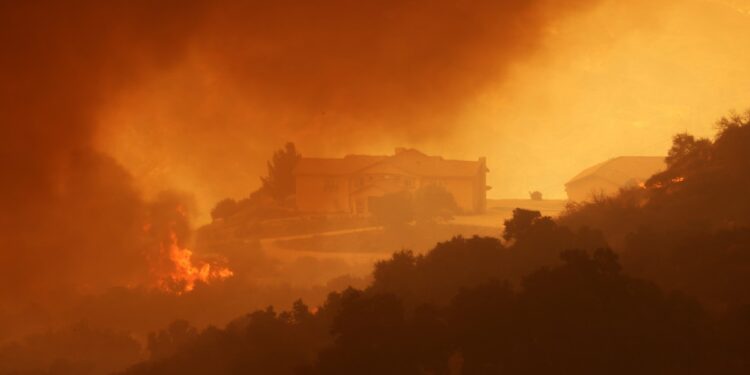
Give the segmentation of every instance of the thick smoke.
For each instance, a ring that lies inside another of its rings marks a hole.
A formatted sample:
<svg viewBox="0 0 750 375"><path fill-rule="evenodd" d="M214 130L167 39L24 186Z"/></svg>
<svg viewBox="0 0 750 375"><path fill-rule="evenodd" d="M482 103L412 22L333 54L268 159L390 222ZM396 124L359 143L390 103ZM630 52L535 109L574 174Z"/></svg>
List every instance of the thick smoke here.
<svg viewBox="0 0 750 375"><path fill-rule="evenodd" d="M450 0L426 1L359 1L328 0L313 2L284 1L227 3L208 15L207 26L194 41L197 57L214 67L214 81L235 84L254 106L281 111L309 118L325 112L382 125L381 131L410 133L421 138L446 129L434 129L434 122L424 121L425 117L433 119L451 115L484 88L500 79L510 63L534 50L546 29L560 16L593 1L519 0L494 1L482 0L463 2ZM321 126L347 126L330 120ZM293 125L304 126L310 123L298 123Z"/></svg>
<svg viewBox="0 0 750 375"><path fill-rule="evenodd" d="M202 8L180 2L120 1L110 2L84 1L50 2L3 2L0 6L0 43L4 47L0 57L0 160L3 182L0 186L0 203L4 211L0 215L0 261L5 266L0 281L1 321L11 327L0 327L0 337L10 333L5 328L16 327L15 316L31 319L46 313L36 303L63 300L67 294L98 290L113 285L128 285L141 281L148 271L139 235L146 208L128 172L110 157L94 150L93 140L98 109L122 89L129 87L147 74L158 71L180 59L186 36L193 29Z"/></svg>
<svg viewBox="0 0 750 375"><path fill-rule="evenodd" d="M508 64L533 49L544 29L561 14L591 0L567 2L549 0L397 2L370 1L350 2L333 0L321 2L233 2L133 1L3 2L0 6L0 130L0 172L4 177L0 189L0 261L6 266L0 278L2 315L24 317L34 301L64 300L66 294L99 290L114 285L136 285L148 277L148 257L144 255L143 224L152 208L144 200L127 170L93 146L97 133L107 130L107 123L98 125L102 110L128 90L187 61L204 66L218 84L238 90L252 106L273 111L287 111L293 130L309 132L317 128L308 121L312 114L330 112L343 117L380 119L383 126L369 131L423 132L444 130L410 126L405 131L397 119L448 116L470 95L492 80L500 79ZM0 327L0 336L9 332Z"/></svg>
<svg viewBox="0 0 750 375"><path fill-rule="evenodd" d="M588 8L599 0L558 1L554 0L400 1L355 1L327 0L311 2L287 1L220 2L207 11L200 29L190 41L190 55L173 69L124 96L104 114L111 126L104 130L102 148L114 148L113 153L139 176L139 182L156 192L164 182L196 185L196 194L206 214L210 205L227 196L242 197L255 187L267 156L286 141L295 141L305 155L339 156L345 153L384 153L400 145L423 146L433 141L443 146L426 151L451 156L442 150L447 141L467 130L461 116L487 89L503 86L510 68L534 54L565 16ZM473 150L466 153L475 159L488 151Z"/></svg>

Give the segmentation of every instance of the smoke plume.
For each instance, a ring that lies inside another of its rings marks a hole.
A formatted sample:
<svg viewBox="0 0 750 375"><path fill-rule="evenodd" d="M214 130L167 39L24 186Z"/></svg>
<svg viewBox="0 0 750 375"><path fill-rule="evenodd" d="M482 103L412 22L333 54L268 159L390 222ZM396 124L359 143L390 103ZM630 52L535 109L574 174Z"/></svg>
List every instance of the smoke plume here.
<svg viewBox="0 0 750 375"><path fill-rule="evenodd" d="M115 285L136 285L148 277L148 240L142 227L155 207L145 201L129 171L122 167L96 139L111 128L103 112L149 83L199 70L199 88L207 88L204 106L220 100L222 92L238 92L243 106L279 115L265 126L280 126L292 136L331 130L349 132L366 117L368 128L355 134L391 132L408 135L445 131L449 121L428 122L424 118L448 118L469 98L489 82L500 79L510 63L533 50L546 27L558 17L593 0L568 1L534 0L456 2L445 0L425 2L328 0L320 2L82 1L3 2L0 6L0 141L0 172L4 177L0 189L0 260L6 267L0 278L0 300L5 316L27 317L28 306L40 301L64 300L67 294L96 291ZM196 138L222 125L215 122L191 122L175 129L193 132ZM156 134L174 131L167 126L150 130ZM194 80L176 89L190 88Z"/></svg>
<svg viewBox="0 0 750 375"><path fill-rule="evenodd" d="M0 262L6 266L0 281L0 313L32 320L28 311L43 315L36 303L60 300L73 293L100 290L112 285L129 285L142 279L148 270L139 233L146 207L128 172L110 157L95 150L93 140L98 109L117 93L180 59L186 36L194 27L201 10L198 5L179 2L121 1L108 2L84 1L60 2L3 2L0 6L0 41L4 49L0 57L0 168L4 181L0 186L0 203L4 210L0 217ZM13 319L0 319L11 327L18 328ZM0 326L0 336L8 332Z"/></svg>

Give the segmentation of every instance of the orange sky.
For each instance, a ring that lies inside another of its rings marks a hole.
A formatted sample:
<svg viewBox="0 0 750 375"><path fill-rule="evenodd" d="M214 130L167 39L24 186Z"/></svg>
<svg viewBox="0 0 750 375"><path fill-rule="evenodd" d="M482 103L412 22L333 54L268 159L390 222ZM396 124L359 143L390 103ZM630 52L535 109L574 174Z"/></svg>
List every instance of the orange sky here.
<svg viewBox="0 0 750 375"><path fill-rule="evenodd" d="M169 68L128 89L99 110L98 147L122 163L149 195L167 187L194 193L204 220L213 202L225 197L241 198L257 187L267 158L286 141L294 141L305 156L340 156L347 153L390 153L395 146L417 147L427 153L456 158L488 157L492 197L523 197L534 188L551 198L564 198L564 182L585 167L618 155L664 155L675 132L687 131L704 137L713 134L713 122L730 110L750 107L747 88L750 84L750 20L748 2L699 0L629 1L578 1L578 9L568 9L552 1L540 1L536 8L516 5L519 16L488 16L485 11L452 9L449 1L424 15L417 9L387 5L373 14L373 8L338 10L355 12L349 21L322 19L307 21L307 12L322 14L331 9L301 9L281 14L279 9L218 9L190 41L186 55ZM456 13L471 19L438 26L431 17L456 17ZM253 11L249 26L230 17ZM277 25L263 19L288 21L291 26ZM476 3L493 11L491 4Z"/></svg>

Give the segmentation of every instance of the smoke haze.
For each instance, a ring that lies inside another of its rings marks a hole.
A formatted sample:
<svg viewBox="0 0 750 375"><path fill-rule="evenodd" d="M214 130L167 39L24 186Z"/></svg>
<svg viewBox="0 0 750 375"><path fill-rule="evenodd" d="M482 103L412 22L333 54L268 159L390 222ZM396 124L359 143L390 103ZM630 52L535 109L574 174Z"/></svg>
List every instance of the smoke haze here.
<svg viewBox="0 0 750 375"><path fill-rule="evenodd" d="M305 156L340 156L347 153L390 154L395 146L416 146L426 153L461 158L488 156L490 196L519 197L536 188L549 197L564 197L563 183L583 168L617 155L661 155L675 132L689 131L702 136L712 134L711 122L728 111L745 107L743 89L750 80L746 68L750 55L740 45L750 34L746 3L701 0L663 1L582 1L573 6L553 1L519 2L432 2L426 8L416 3L341 4L330 2L308 6L269 5L219 6L208 12L200 32L189 43L189 53L178 65L120 97L103 111L104 126L97 143L130 168L148 193L164 185L190 185L202 208L201 219L216 201L227 196L243 197L257 185L265 156L285 141L295 141ZM591 137L602 142L580 143ZM543 155L560 155L552 161Z"/></svg>
<svg viewBox="0 0 750 375"><path fill-rule="evenodd" d="M467 283L476 286L487 279L523 280L541 265L558 264L550 273L575 284L575 271L607 266L619 285L642 284L621 274L613 252L595 250L608 245L623 254L622 265L667 290L683 290L713 310L747 303L745 255L749 242L745 170L750 118L732 116L712 141L672 135L685 131L703 138L715 134L712 123L730 110L745 108L750 84L750 2L741 0L103 1L0 1L0 373L55 367L57 357L107 365L89 374L108 373L144 359L147 346L154 360L160 339L170 356L181 348L169 347L171 334L199 332L178 322L161 339L146 338L148 332L184 318L199 329L271 304L282 308L298 297L315 307L325 301L327 293L353 286L378 291L420 290L412 304L436 297L446 304ZM457 235L500 235L501 222L484 216L451 218L452 211L420 221L411 216L393 227L366 217L313 217L294 209L292 163L272 164L279 145L305 156L339 157L345 154L392 154L394 147L416 148L428 154L475 161L486 155L492 198L524 197L537 189L546 198L533 203L540 212L515 209L504 238L454 238L431 256L422 253ZM641 187L583 206L571 205L562 219L546 217L563 206L564 182L587 166L621 155L687 154L687 158ZM300 349L306 362L331 338L329 324L337 313L337 298L357 302L357 291L331 294L320 315L300 302L292 307L298 317L269 309L243 317L224 330L226 334L256 321L296 325L303 317L321 340ZM259 188L260 176L274 167L292 183L279 198ZM553 282L544 285L550 303L560 300ZM572 247L593 251L568 253L568 259L558 260L558 252ZM383 263L384 253L409 248ZM466 261L466 248L480 255Z"/></svg>
<svg viewBox="0 0 750 375"><path fill-rule="evenodd" d="M4 50L0 58L2 88L0 92L0 170L5 177L0 191L3 213L0 217L0 260L7 266L2 278L0 296L3 316L0 337L20 327L18 319L35 320L46 313L35 304L66 300L68 295L84 291L95 291L113 285L128 285L142 281L148 270L140 234L146 207L130 173L111 157L94 149L93 138L98 110L117 92L136 83L140 79L171 64L181 57L185 35L192 29L200 7L193 5L175 8L176 2L155 4L144 2L70 2L2 3L0 11L0 37Z"/></svg>
<svg viewBox="0 0 750 375"><path fill-rule="evenodd" d="M165 74L122 97L108 110L99 146L110 150L143 178L146 188L170 183L194 185L199 200L204 206L226 196L243 196L258 183L257 177L264 164L252 162L268 155L274 146L289 140L299 143L304 154L330 156L356 152L389 153L400 144L443 147L458 132L467 131L467 124L461 121L462 112L483 92L506 81L509 67L536 52L552 28L567 16L590 8L594 1L557 2L559 1L475 1L468 3L450 1L422 2L356 2L328 1L305 5L292 2L222 4L209 11L199 33L191 39L189 56ZM230 177L232 186L223 183Z"/></svg>
<svg viewBox="0 0 750 375"><path fill-rule="evenodd" d="M721 1L647 2L524 0L458 2L446 0L423 2L330 0L322 2L204 2L94 1L7 3L0 4L0 80L0 171L6 177L0 187L0 261L9 266L0 278L1 336L14 334L18 321L55 320L36 303L63 303L72 294L95 293L112 286L142 286L153 282L153 258L169 233L146 233L144 224L174 230L176 220L180 245L190 236L190 224L173 217L177 206L192 207L202 221L215 201L228 196L243 197L256 188L268 154L286 140L295 141L304 155L337 156L346 153L389 153L394 145L416 146L429 153L461 158L488 156L495 196L518 196L539 188L549 196L562 196L561 183L584 166L618 154L655 154L663 152L676 129L707 135L706 123L733 107L741 107L750 74L746 70L750 54L739 45L750 36L746 3ZM160 191L172 188L189 194L158 195ZM584 145L574 139L598 139Z"/></svg>
<svg viewBox="0 0 750 375"><path fill-rule="evenodd" d="M265 2L102 2L97 1L4 3L0 10L2 53L1 119L2 127L0 169L7 178L0 191L4 213L0 218L2 262L14 266L3 273L1 295L7 324L0 334L11 334L14 320L27 318L29 308L39 301L63 301L71 294L97 292L116 285L135 286L150 282L153 258L169 234L148 232L143 225L160 226L153 218L164 217L170 220L159 227L186 230L186 225L170 219L179 204L156 193L170 187L194 192L204 208L219 196L251 191L268 145L281 139L312 138L310 150L344 150L361 143L361 137L379 135L384 140L442 137L454 129L452 120L464 101L490 82L502 79L510 63L534 50L548 26L562 16L591 3L542 1L477 1L467 5L448 1L421 3L328 1L323 3ZM169 213L155 214L155 208L168 206ZM177 180L181 173L201 179ZM223 181L246 172L231 184ZM203 140L200 144L189 144L189 138Z"/></svg>

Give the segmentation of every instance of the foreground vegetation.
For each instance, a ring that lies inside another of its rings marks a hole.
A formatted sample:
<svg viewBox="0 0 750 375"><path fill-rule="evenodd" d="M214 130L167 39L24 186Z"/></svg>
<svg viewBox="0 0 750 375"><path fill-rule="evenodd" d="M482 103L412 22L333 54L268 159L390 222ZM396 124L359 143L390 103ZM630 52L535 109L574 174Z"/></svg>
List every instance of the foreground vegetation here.
<svg viewBox="0 0 750 375"><path fill-rule="evenodd" d="M211 373L340 374L487 374L502 373L525 374L573 373L662 374L747 373L750 369L750 307L750 198L750 125L747 117L737 116L722 120L715 141L678 134L667 159L668 169L650 179L645 187L623 191L619 196L569 208L559 221L532 211L518 210L506 224L503 240L489 237L458 238L439 244L425 256L402 251L375 266L373 283L361 290L351 288L331 294L321 308L311 310L300 301L289 311L278 313L271 308L241 317L223 329L210 328L202 332L162 331L151 340L152 359L130 369L127 374Z"/></svg>
<svg viewBox="0 0 750 375"><path fill-rule="evenodd" d="M698 139L686 134L677 135L667 158L668 169L652 177L644 186L625 190L618 195L571 207L557 220L536 211L517 209L505 224L502 237L457 237L440 243L422 255L405 249L376 264L370 281L353 288L345 279L319 306L310 307L299 299L287 312L268 307L234 319L226 327L197 329L201 322L179 320L147 336L147 359L123 372L129 375L164 374L499 374L602 373L625 374L744 374L750 372L750 196L750 117L734 116L721 120L715 140ZM33 363L43 350L52 350L68 361L39 362L50 371L8 372L19 374L97 374L139 358L137 342L122 332L99 331L81 324L69 332L59 332L33 338L23 345L0 348L0 363ZM227 311L256 297L236 280L215 286L199 286L191 296L174 297L185 303ZM110 360L110 366L99 366L75 356L87 350ZM258 268L247 273L268 272L262 258L244 262ZM132 292L123 291L100 303L127 300ZM152 306L153 300L132 306Z"/></svg>

